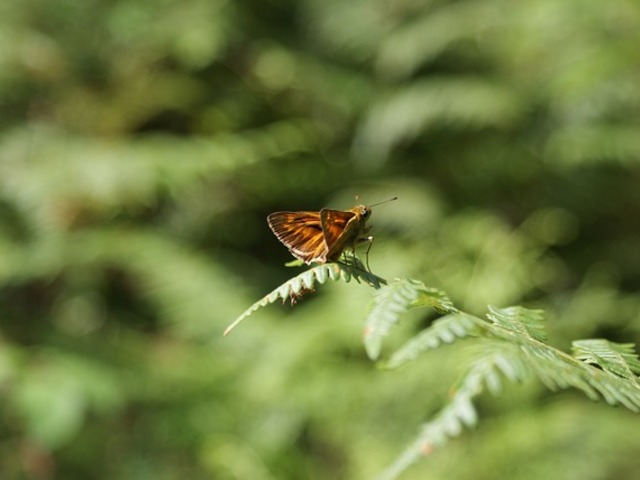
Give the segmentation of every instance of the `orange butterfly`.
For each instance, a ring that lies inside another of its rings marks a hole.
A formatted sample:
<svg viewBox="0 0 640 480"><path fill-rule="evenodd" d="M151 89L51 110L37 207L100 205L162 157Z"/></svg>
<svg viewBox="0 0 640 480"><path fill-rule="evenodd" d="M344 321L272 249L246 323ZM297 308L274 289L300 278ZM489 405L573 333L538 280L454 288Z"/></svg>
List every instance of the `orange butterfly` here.
<svg viewBox="0 0 640 480"><path fill-rule="evenodd" d="M292 255L308 264L315 262L322 263L336 261L347 247L355 250L357 243L367 240L372 243L373 237L365 237L370 228L365 225L371 214L371 207L376 205L369 206L358 205L347 211L323 209L318 212L311 211L291 212L277 212L270 214L267 219L269 226L279 240L288 248ZM387 201L392 201L398 199L395 197Z"/></svg>

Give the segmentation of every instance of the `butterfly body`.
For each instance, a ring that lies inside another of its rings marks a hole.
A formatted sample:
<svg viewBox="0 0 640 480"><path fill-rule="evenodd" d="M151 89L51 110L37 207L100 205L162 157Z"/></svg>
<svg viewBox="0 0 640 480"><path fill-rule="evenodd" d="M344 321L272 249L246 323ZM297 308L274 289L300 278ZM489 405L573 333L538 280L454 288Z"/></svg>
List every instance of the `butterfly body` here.
<svg viewBox="0 0 640 480"><path fill-rule="evenodd" d="M269 215L267 221L271 229L279 240L289 249L292 255L308 264L315 262L322 263L336 261L345 249L349 248L354 249L358 242L365 240L369 228L365 225L372 212L369 206L359 205L346 211L323 209L318 212L311 211L291 212L276 212Z"/></svg>

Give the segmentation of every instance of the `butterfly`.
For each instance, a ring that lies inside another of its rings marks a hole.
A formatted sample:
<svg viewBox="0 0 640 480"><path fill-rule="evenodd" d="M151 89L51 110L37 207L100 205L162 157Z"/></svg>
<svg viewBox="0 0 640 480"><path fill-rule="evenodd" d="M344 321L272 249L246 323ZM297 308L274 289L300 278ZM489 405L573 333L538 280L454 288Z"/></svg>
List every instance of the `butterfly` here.
<svg viewBox="0 0 640 480"><path fill-rule="evenodd" d="M369 241L371 246L374 237L366 237L370 228L365 224L371 215L371 207L379 204L375 204L370 206L358 205L346 211L327 209L323 209L319 211L277 212L270 214L267 218L268 225L276 236L289 250L292 255L307 264L332 262L337 261L345 249L349 248L355 250L356 245L363 241ZM395 197L387 201L392 201L398 199Z"/></svg>

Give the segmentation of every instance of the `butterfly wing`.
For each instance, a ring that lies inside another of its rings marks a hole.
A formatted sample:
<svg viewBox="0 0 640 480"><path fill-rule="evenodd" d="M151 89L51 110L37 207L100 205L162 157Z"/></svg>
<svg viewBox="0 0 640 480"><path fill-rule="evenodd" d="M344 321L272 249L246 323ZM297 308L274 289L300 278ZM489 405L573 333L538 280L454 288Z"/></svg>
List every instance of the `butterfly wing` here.
<svg viewBox="0 0 640 480"><path fill-rule="evenodd" d="M320 210L320 219L322 230L327 248L326 259L332 261L337 260L341 253L349 243L354 241L360 231L357 227L359 217L354 212L326 209Z"/></svg>
<svg viewBox="0 0 640 480"><path fill-rule="evenodd" d="M277 212L270 214L267 218L268 225L276 236L290 251L292 255L308 264L316 261L321 262L326 261L327 247L324 236L319 212L302 211L304 212Z"/></svg>

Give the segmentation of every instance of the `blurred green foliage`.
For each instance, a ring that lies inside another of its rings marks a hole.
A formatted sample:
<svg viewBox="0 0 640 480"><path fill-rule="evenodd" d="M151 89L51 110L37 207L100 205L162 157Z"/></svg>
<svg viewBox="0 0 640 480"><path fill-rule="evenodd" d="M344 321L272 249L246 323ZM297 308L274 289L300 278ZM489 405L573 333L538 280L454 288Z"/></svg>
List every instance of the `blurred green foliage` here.
<svg viewBox="0 0 640 480"><path fill-rule="evenodd" d="M400 201L375 208L372 270L385 278L412 277L448 292L455 304L481 316L488 305L522 304L547 310L549 337L563 350L577 338L604 337L613 341L640 343L640 187L640 85L639 81L640 6L633 0L521 0L401 0L262 2L211 0L121 0L112 2L23 0L0 4L0 439L1 479L276 479L372 478L389 464L426 418L444 402L461 362L471 354L461 347L438 350L398 372L379 372L367 358L359 338L371 292L366 286L328 285L295 306L263 309L227 338L220 337L224 327L255 300L291 276L288 253L269 232L264 218L271 211L352 207L356 193L365 204L399 195ZM498 398L482 398L480 428L434 452L402 478L535 479L549 476L582 479L631 478L640 467L638 417L568 392L551 395L540 385L527 383ZM432 319L416 315L396 329L381 357Z"/></svg>

